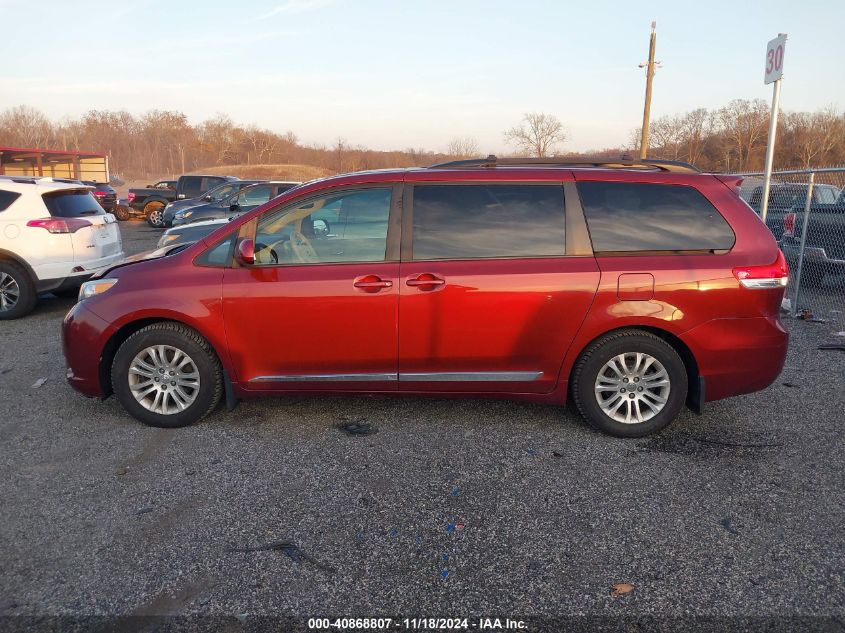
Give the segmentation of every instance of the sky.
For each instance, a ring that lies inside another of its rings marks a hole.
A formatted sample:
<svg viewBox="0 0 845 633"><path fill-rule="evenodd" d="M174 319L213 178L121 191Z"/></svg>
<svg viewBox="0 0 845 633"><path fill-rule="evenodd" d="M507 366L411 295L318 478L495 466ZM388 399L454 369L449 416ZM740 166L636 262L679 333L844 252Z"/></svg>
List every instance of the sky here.
<svg viewBox="0 0 845 633"><path fill-rule="evenodd" d="M677 114L699 107L717 108L736 98L771 100L772 86L763 86L765 44L780 32L788 32L781 100L783 110L845 109L845 71L841 50L845 5L841 0L668 2L487 0L243 0L237 2L216 0L43 0L35 5L25 0L0 0L0 110L24 103L55 119L78 116L90 109L124 109L137 115L151 109L181 110L195 124L223 112L239 124L253 124L279 132L293 131L303 143L331 144L338 139L376 149L421 148L443 152L453 137L475 137L483 153L509 150L502 134L529 111L557 115L569 134L562 151L581 151L624 145L641 122L646 74L637 65L647 59L650 22L657 20L657 60L663 62L654 79L652 117Z"/></svg>

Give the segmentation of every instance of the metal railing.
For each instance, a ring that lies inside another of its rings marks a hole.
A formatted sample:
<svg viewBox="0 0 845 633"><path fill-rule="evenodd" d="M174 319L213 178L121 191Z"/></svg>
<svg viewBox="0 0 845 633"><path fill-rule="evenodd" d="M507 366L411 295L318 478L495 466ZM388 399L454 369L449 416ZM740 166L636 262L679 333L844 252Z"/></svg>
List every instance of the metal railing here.
<svg viewBox="0 0 845 633"><path fill-rule="evenodd" d="M777 240L790 266L790 281L787 289L788 307L791 315L845 324L845 167L773 171L765 223ZM759 214L762 206L763 173L744 173L740 196Z"/></svg>

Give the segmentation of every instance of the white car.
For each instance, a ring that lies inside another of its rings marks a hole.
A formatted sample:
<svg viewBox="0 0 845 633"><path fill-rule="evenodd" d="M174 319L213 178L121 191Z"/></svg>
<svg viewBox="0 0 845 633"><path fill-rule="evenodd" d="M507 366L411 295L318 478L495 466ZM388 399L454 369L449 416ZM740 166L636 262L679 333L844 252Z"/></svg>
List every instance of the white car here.
<svg viewBox="0 0 845 633"><path fill-rule="evenodd" d="M115 217L106 213L91 193L92 188L79 183L36 177L0 176L0 320L19 318L34 309L38 294L49 292L63 296L75 294L81 284L94 273L124 258L121 236Z"/></svg>

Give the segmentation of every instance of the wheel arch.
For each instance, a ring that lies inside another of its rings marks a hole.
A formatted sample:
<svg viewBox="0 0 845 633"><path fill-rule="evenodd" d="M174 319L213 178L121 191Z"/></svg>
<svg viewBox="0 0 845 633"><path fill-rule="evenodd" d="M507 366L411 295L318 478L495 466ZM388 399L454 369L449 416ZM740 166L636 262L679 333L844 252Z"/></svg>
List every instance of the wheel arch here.
<svg viewBox="0 0 845 633"><path fill-rule="evenodd" d="M10 251L4 249L0 249L0 260L9 261L21 266L29 276L33 284L37 286L38 282L38 278L33 268L23 259Z"/></svg>
<svg viewBox="0 0 845 633"><path fill-rule="evenodd" d="M628 331L637 330L652 334L662 339L674 349L682 359L686 370L688 381L688 391L686 405L699 414L706 398L704 380L701 376L698 363L692 351L682 339L667 330L652 325L630 324L621 326L599 333L586 343L572 356L574 365L587 349L600 339L606 336L623 330ZM571 397L572 382L567 373L567 391Z"/></svg>
<svg viewBox="0 0 845 633"><path fill-rule="evenodd" d="M134 320L124 324L113 333L104 346L101 355L98 368L98 375L104 399L113 394L113 386L111 380L111 370L115 355L122 344L135 333L148 326L158 323L171 323L190 328L202 336L216 356L224 375L224 380L227 384L229 380L224 357L215 346L211 338L193 324L170 317L158 316L151 316Z"/></svg>

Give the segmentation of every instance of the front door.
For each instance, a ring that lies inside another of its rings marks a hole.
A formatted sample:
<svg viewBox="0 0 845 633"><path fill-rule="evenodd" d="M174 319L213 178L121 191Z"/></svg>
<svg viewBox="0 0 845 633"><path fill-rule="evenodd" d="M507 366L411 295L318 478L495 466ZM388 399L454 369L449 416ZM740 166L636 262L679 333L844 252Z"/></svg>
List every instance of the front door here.
<svg viewBox="0 0 845 633"><path fill-rule="evenodd" d="M475 392L546 393L555 388L563 357L583 321L595 293L600 275L595 259L591 256L567 256L564 186L561 182L520 184L476 183L419 183L409 188L410 233L404 235L400 282L400 391L427 392Z"/></svg>
<svg viewBox="0 0 845 633"><path fill-rule="evenodd" d="M399 212L399 187L384 185L331 191L296 201L263 214L256 222L255 237L256 263L252 266L226 269L223 285L225 329L238 380L246 389L261 390L319 389L328 390L396 391L398 341L397 324L398 298L398 235L393 235Z"/></svg>

